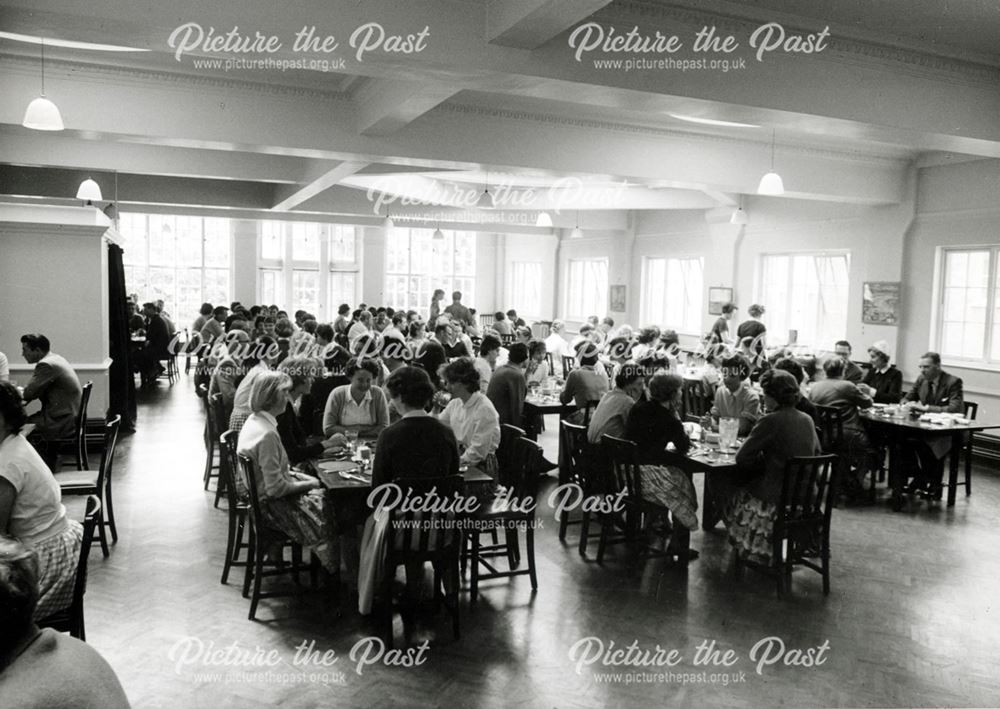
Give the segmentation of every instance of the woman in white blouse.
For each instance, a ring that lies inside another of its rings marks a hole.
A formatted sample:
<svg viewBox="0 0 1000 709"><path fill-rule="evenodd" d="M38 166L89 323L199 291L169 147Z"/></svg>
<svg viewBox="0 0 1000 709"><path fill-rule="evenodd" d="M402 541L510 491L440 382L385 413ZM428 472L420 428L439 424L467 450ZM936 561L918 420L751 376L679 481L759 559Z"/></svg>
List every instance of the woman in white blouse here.
<svg viewBox="0 0 1000 709"><path fill-rule="evenodd" d="M438 417L440 421L451 428L458 442L460 451L460 463L478 467L496 479L498 468L495 454L500 442L500 426L498 413L488 398L480 391L479 374L469 358L461 358L450 363L444 368L443 379L446 389L453 398Z"/></svg>
<svg viewBox="0 0 1000 709"><path fill-rule="evenodd" d="M529 359L525 374L528 385L540 385L548 379L549 373L548 365L546 359L547 350L545 342L536 340L532 340L528 345L529 355Z"/></svg>

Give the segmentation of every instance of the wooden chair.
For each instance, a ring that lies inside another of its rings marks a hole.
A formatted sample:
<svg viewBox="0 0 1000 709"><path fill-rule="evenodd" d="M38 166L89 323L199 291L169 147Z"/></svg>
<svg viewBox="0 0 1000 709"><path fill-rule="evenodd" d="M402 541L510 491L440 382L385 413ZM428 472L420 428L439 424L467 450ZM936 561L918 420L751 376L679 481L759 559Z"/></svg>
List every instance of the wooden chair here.
<svg viewBox="0 0 1000 709"><path fill-rule="evenodd" d="M742 557L738 550L735 556L736 575L741 576L743 565L750 566L775 576L779 598L791 589L791 579L794 565L803 565L822 574L824 596L828 595L830 588L829 568L830 554L829 540L831 517L837 477L837 457L832 454L813 457L795 457L788 460L772 534L772 556L770 565L766 566Z"/></svg>
<svg viewBox="0 0 1000 709"><path fill-rule="evenodd" d="M383 615L382 620L387 645L391 648L393 644L392 613L392 587L398 565L414 566L432 562L435 568L434 581L435 597L439 602L443 596L452 619L452 628L455 639L460 638L458 598L459 577L458 566L462 534L455 523L456 519L454 512L438 512L424 513L412 511L403 512L398 508L391 510L385 537L386 552L382 576ZM464 483L460 474L440 477L418 478L399 478L394 480L404 494L427 496L433 490L438 500L453 499L463 491ZM443 573L451 577L452 593L445 595L442 591Z"/></svg>
<svg viewBox="0 0 1000 709"><path fill-rule="evenodd" d="M237 434L230 429L220 436L220 461L221 479L225 480L225 487L228 505L228 530L226 554L221 580L221 584L227 584L229 573L232 567L241 567L245 569L244 586L249 575L249 567L252 561L247 520L249 512L249 504L246 498L241 499L237 492L235 473L239 465L237 453ZM246 557L241 558L242 549L247 549ZM242 541L245 531L248 536L247 542Z"/></svg>
<svg viewBox="0 0 1000 709"><path fill-rule="evenodd" d="M110 528L113 542L116 543L118 539L114 515L111 480L117 437L122 417L116 416L105 425L105 442L99 467L96 471L90 470L69 471L55 475L64 498L71 496L96 496L101 500L103 512L98 528L98 536L104 557L110 556L105 528Z"/></svg>
<svg viewBox="0 0 1000 709"><path fill-rule="evenodd" d="M965 440L963 448L963 453L965 468L965 473L964 482L957 482L955 488L965 486L967 497L971 495L972 459L973 455L973 439L975 434L970 432L965 435ZM977 402L967 401L964 401L964 417L972 421L976 420L979 406Z"/></svg>
<svg viewBox="0 0 1000 709"><path fill-rule="evenodd" d="M214 394L209 397L209 403L213 413L216 431L227 431L229 417L221 394ZM219 501L227 491L230 476L225 474L224 466L227 462L224 456L224 452L220 445L216 489L214 507L218 509ZM233 442L234 448L236 443L235 437ZM220 441L223 434L220 432ZM234 431L234 436L239 436Z"/></svg>
<svg viewBox="0 0 1000 709"><path fill-rule="evenodd" d="M243 597L250 595L251 602L248 616L249 620L255 620L259 600L297 595L302 591L290 590L262 592L261 587L263 578L284 575L293 575L297 586L299 585L299 574L304 571L309 571L313 587L316 583L316 569L314 564L307 565L302 563L302 547L282 532L269 527L263 518L256 484L255 463L245 455L237 454L240 464L237 472L240 482L248 492L250 528L249 542L252 561L247 567L248 571L244 582ZM265 559L269 547L280 543L283 548L287 546L292 549L292 563L288 564Z"/></svg>
<svg viewBox="0 0 1000 709"><path fill-rule="evenodd" d="M695 417L696 420L702 418L710 411L712 404L701 381L685 381L683 389L683 399L684 413L686 417Z"/></svg>
<svg viewBox="0 0 1000 709"><path fill-rule="evenodd" d="M83 519L83 536L76 570L71 604L66 608L58 611L37 622L38 627L51 628L59 632L69 632L71 636L86 642L84 615L84 597L86 590L89 554L94 537L94 532L102 513L101 500L93 494L85 498L85 515Z"/></svg>
<svg viewBox="0 0 1000 709"><path fill-rule="evenodd" d="M470 596L474 604L478 598L479 581L529 575L533 591L538 589L534 550L535 505L524 505L528 501L537 502L538 477L536 473L544 453L538 444L520 436L512 441L510 477L506 484L513 506L499 505L479 510L475 516L476 526L472 533ZM509 545L522 525L525 529L527 569L520 569L517 564L511 564L511 554L503 547ZM507 545L496 544L483 548L480 543L480 533L493 529L504 529ZM506 556L508 560L508 570L501 570L494 566L491 557ZM524 506L531 507L528 511L522 510ZM485 569L486 573L480 572L480 567Z"/></svg>
<svg viewBox="0 0 1000 709"><path fill-rule="evenodd" d="M563 379L566 379L571 371L576 368L576 359L574 356L564 355L561 358L561 363L563 374Z"/></svg>
<svg viewBox="0 0 1000 709"><path fill-rule="evenodd" d="M501 343L504 347L508 347L515 342L515 335L511 334L507 335L502 333L500 336Z"/></svg>
<svg viewBox="0 0 1000 709"><path fill-rule="evenodd" d="M218 427L229 423L217 421L217 414L206 389L202 398L205 408L206 420L204 437L206 450L206 460L203 478L204 489L208 490L211 479L219 477L219 467L215 457L217 443L222 432Z"/></svg>
<svg viewBox="0 0 1000 709"><path fill-rule="evenodd" d="M613 474L611 482L614 487L611 493L626 492L625 501L626 512L625 521L625 540L630 541L634 539L643 516L648 515L667 517L671 513L667 507L643 498L640 471L636 454L637 448L634 442L605 434L602 438L602 444L606 449L611 459ZM598 563L602 563L605 548L614 524L614 515L605 515L602 527L602 534L599 544L597 559ZM672 556L670 551L646 548L642 555L647 557Z"/></svg>
<svg viewBox="0 0 1000 709"><path fill-rule="evenodd" d="M86 430L87 414L94 382L88 381L82 388L81 402L75 422L75 430L73 435L54 442L53 444L59 452L72 449L74 454L77 470L85 470L89 468L89 462L86 443ZM62 467L61 458L56 470Z"/></svg>
<svg viewBox="0 0 1000 709"><path fill-rule="evenodd" d="M555 376L554 360L551 352L546 352L545 357L548 369L549 376Z"/></svg>
<svg viewBox="0 0 1000 709"><path fill-rule="evenodd" d="M601 446L588 443L586 427L563 420L560 424L560 445L565 454L562 458L566 470L560 475L560 484L570 484L578 486L581 494L579 502L581 506L586 501L601 495L603 477L601 473L606 462ZM581 519L571 521L569 510L561 510L559 518L559 539L564 542L568 525L581 524L581 533L579 543L579 554L585 555L590 537L600 535L600 531L592 535L589 531L591 513L581 507Z"/></svg>

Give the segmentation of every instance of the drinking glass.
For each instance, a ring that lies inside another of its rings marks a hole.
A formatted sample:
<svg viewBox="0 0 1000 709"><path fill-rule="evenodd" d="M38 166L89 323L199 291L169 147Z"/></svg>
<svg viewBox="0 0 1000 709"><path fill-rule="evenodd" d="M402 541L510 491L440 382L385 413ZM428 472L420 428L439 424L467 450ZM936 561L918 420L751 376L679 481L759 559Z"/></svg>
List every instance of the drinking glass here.
<svg viewBox="0 0 1000 709"><path fill-rule="evenodd" d="M355 451L357 448L358 436L358 432L355 430L348 430L346 433L347 443L350 450Z"/></svg>
<svg viewBox="0 0 1000 709"><path fill-rule="evenodd" d="M735 448L737 439L739 426L739 418L725 417L719 419L720 449L725 450Z"/></svg>

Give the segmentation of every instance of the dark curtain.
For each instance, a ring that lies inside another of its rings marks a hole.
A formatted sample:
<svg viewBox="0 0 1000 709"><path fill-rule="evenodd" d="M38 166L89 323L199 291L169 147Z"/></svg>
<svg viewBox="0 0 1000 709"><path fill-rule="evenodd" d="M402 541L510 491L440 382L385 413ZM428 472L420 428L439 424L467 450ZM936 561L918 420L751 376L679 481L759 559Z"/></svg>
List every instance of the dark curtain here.
<svg viewBox="0 0 1000 709"><path fill-rule="evenodd" d="M127 297L123 261L123 250L117 245L109 243L108 250L109 318L109 331L110 335L109 350L112 361L109 374L110 386L110 416L121 415L121 430L134 431L136 420L136 396L134 379L129 359L130 353L130 337L126 304Z"/></svg>

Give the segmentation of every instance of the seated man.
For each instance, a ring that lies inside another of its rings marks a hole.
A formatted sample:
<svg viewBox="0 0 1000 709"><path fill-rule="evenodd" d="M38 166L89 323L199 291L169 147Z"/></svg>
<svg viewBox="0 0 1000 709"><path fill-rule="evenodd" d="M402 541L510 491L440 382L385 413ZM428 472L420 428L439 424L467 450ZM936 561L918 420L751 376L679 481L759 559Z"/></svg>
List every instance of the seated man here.
<svg viewBox="0 0 1000 709"><path fill-rule="evenodd" d="M500 424L509 424L520 428L523 427L522 417L524 401L527 393L527 385L524 372L528 356L528 349L523 343L515 343L510 346L507 363L497 368L490 379L486 394L497 412Z"/></svg>
<svg viewBox="0 0 1000 709"><path fill-rule="evenodd" d="M835 343L835 355L844 361L844 368L843 379L854 384L861 384L864 374L861 368L859 367L851 360L852 348L849 342L844 339Z"/></svg>
<svg viewBox="0 0 1000 709"><path fill-rule="evenodd" d="M150 301L143 305L143 314L146 319L146 344L142 351L138 353L137 360L143 386L149 385L164 369L160 362L170 357L169 346L171 337L167 323L163 319L156 305Z"/></svg>
<svg viewBox="0 0 1000 709"><path fill-rule="evenodd" d="M81 404L82 390L79 379L65 358L50 351L50 343L47 337L41 334L27 334L21 337L22 355L27 362L35 365L33 376L22 392L25 403L37 399L41 402L41 410L30 416L28 422L36 425L31 437L45 442L41 447L43 457L53 470L58 458L58 448L50 443L74 435L76 418Z"/></svg>
<svg viewBox="0 0 1000 709"><path fill-rule="evenodd" d="M942 370L940 356L937 352L927 352L920 360L919 368L921 372L910 391L902 400L901 404L908 404L911 410L930 413L964 413L963 384L962 380ZM940 498L943 469L942 459L950 452L952 443L950 436L915 440L914 447L920 466L920 474L915 481L915 488L923 488L927 497L934 499ZM893 506L898 506L898 485L903 481L895 481Z"/></svg>
<svg viewBox="0 0 1000 709"><path fill-rule="evenodd" d="M738 436L746 436L763 414L759 396L749 382L751 368L748 360L739 354L725 359L722 363L723 386L717 387L711 413L713 428L717 428L719 418L739 418Z"/></svg>

